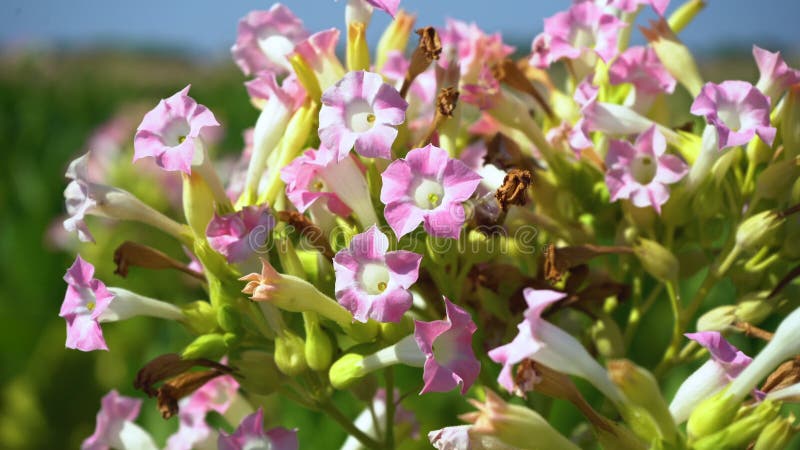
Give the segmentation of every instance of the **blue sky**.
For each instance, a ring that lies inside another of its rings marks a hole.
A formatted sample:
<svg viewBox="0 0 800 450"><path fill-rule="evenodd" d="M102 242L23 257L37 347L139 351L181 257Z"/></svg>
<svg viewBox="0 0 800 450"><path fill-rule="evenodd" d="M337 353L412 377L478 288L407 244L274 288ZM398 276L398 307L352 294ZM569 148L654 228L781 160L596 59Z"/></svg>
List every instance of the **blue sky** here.
<svg viewBox="0 0 800 450"><path fill-rule="evenodd" d="M1 0L0 5L0 45L27 43L86 45L127 44L186 48L201 56L223 56L235 38L237 20L251 9L268 9L271 1L237 0ZM751 43L800 53L800 0L709 0L705 12L681 35L689 46L698 51L733 46L748 49ZM440 24L445 16L476 22L488 31L499 31L527 42L542 29L542 19L569 6L570 0L403 0L402 7L418 13L418 24ZM344 0L283 0L301 18L309 29L315 30L342 25ZM371 29L373 40L389 19L382 15L374 20ZM682 2L673 0L670 11Z"/></svg>

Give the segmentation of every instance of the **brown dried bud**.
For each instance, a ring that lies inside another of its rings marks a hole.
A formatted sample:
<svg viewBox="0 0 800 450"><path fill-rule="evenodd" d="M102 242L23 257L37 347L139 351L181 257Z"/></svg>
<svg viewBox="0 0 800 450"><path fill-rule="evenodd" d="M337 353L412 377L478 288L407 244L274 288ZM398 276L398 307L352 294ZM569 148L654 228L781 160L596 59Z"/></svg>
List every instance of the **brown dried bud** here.
<svg viewBox="0 0 800 450"><path fill-rule="evenodd" d="M117 267L114 273L123 277L127 276L129 267L140 267L148 269L160 270L167 269L176 269L201 280L205 281L205 276L191 269L187 266L160 251L148 246L129 241L125 241L115 250L114 257L114 261Z"/></svg>
<svg viewBox="0 0 800 450"><path fill-rule="evenodd" d="M206 359L182 359L180 355L173 353L169 353L154 358L138 371L134 381L134 388L143 391L150 397L157 396L158 390L153 386L160 382L184 373L196 366L207 367L213 368L223 373L231 373L233 369L225 365Z"/></svg>
<svg viewBox="0 0 800 450"><path fill-rule="evenodd" d="M438 60L442 50L441 41L435 28L428 26L415 31L420 36L419 43L412 55L407 73L400 91L400 96L405 97L409 90L411 85L418 75L426 70L434 60Z"/></svg>
<svg viewBox="0 0 800 450"><path fill-rule="evenodd" d="M487 143L487 152L484 161L487 164L493 164L502 169L507 170L513 168L525 169L532 172L537 169L541 168L533 158L524 154L517 143L512 139L501 133L496 133Z"/></svg>
<svg viewBox="0 0 800 450"><path fill-rule="evenodd" d="M527 190L530 186L532 182L532 176L529 170L511 169L507 174L504 179L503 185L495 192L495 197L500 207L504 212L507 211L510 205L524 206L527 202Z"/></svg>
<svg viewBox="0 0 800 450"><path fill-rule="evenodd" d="M331 247L322 230L305 215L296 211L281 211L276 214L279 220L287 223L296 229L300 235L306 238L311 245L325 256L332 259L335 255Z"/></svg>
<svg viewBox="0 0 800 450"><path fill-rule="evenodd" d="M452 87L447 87L441 89L437 97L437 113L446 117L452 117L458 102L459 95L459 91Z"/></svg>
<svg viewBox="0 0 800 450"><path fill-rule="evenodd" d="M212 368L212 370L189 372L179 375L173 378L160 387L157 392L157 406L163 418L168 419L178 413L179 410L178 401L182 398L191 394L208 382L217 377L226 373Z"/></svg>
<svg viewBox="0 0 800 450"><path fill-rule="evenodd" d="M512 59L507 58L492 67L493 76L499 81L507 84L513 88L530 95L536 101L549 117L553 118L554 114L551 107L527 77Z"/></svg>
<svg viewBox="0 0 800 450"><path fill-rule="evenodd" d="M734 327L742 331L745 335L749 337L753 337L767 341L771 340L774 334L774 333L765 330L758 327L747 322L741 321L735 321L733 324Z"/></svg>
<svg viewBox="0 0 800 450"><path fill-rule="evenodd" d="M416 34L420 37L418 46L418 50L422 51L429 63L435 60L438 60L442 51L442 44L438 33L434 27L429 26L415 30Z"/></svg>
<svg viewBox="0 0 800 450"><path fill-rule="evenodd" d="M800 356L796 356L795 358L780 365L773 373L769 375L767 379L762 386L760 390L767 393L772 391L777 390L796 384L800 381Z"/></svg>
<svg viewBox="0 0 800 450"><path fill-rule="evenodd" d="M596 257L608 254L629 254L633 252L632 248L620 246L599 246L590 244L557 248L551 243L545 252L544 271L545 278L552 283L560 281L564 274L570 269L587 263Z"/></svg>

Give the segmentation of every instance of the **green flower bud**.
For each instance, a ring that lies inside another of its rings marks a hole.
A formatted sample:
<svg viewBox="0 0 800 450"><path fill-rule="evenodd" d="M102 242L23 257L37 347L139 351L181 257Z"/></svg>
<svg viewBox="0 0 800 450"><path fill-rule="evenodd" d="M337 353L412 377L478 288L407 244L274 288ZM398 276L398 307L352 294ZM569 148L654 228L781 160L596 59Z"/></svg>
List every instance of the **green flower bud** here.
<svg viewBox="0 0 800 450"><path fill-rule="evenodd" d="M412 318L404 314L399 322L388 322L379 324L380 334L381 340L386 344L393 344L405 337L414 332L414 322Z"/></svg>
<svg viewBox="0 0 800 450"><path fill-rule="evenodd" d="M216 333L210 333L198 337L184 349L181 355L183 359L195 359L202 358L214 360L218 360L226 353L228 349L223 335Z"/></svg>
<svg viewBox="0 0 800 450"><path fill-rule="evenodd" d="M778 199L786 194L788 183L797 179L800 174L800 168L797 157L793 158L787 158L769 165L758 177L756 185L755 195L767 199Z"/></svg>
<svg viewBox="0 0 800 450"><path fill-rule="evenodd" d="M199 300L183 305L181 308L185 318L183 323L191 330L191 332L198 335L208 333L216 329L218 324L212 305L208 302L203 300Z"/></svg>
<svg viewBox="0 0 800 450"><path fill-rule="evenodd" d="M237 347L242 340L241 334L230 332L228 332L223 335L224 343L228 349L233 349Z"/></svg>
<svg viewBox="0 0 800 450"><path fill-rule="evenodd" d="M740 224L736 232L736 245L743 250L748 251L756 250L767 243L771 238L775 236L778 230L785 220L773 211L768 210L754 215L750 217Z"/></svg>
<svg viewBox="0 0 800 450"><path fill-rule="evenodd" d="M798 428L794 427L795 418L793 414L788 417L782 417L767 424L759 435L755 443L753 450L767 450L782 449L786 448L789 442L798 433Z"/></svg>
<svg viewBox="0 0 800 450"><path fill-rule="evenodd" d="M621 389L631 404L638 406L645 410L653 419L660 432L660 436L667 442L676 442L678 431L667 404L662 395L658 383L650 372L628 360L612 360L608 364L609 375L614 383Z"/></svg>
<svg viewBox="0 0 800 450"><path fill-rule="evenodd" d="M460 419L473 424L471 431L479 435L487 435L495 437L514 448L558 449L565 450L578 450L578 447L552 427L545 419L536 412L523 406L506 403L500 396L487 389L485 402L481 403L475 400L470 400L471 404L476 407L478 411L461 415ZM534 441L535 445L531 446Z"/></svg>
<svg viewBox="0 0 800 450"><path fill-rule="evenodd" d="M680 6L669 16L668 23L671 29L676 33L678 33L684 29L700 12L705 6L705 0L689 0Z"/></svg>
<svg viewBox="0 0 800 450"><path fill-rule="evenodd" d="M736 415L740 402L733 397L726 388L701 402L695 409L690 416L687 423L687 430L690 440L696 440L711 435L728 426L732 422Z"/></svg>
<svg viewBox="0 0 800 450"><path fill-rule="evenodd" d="M677 282L679 273L679 262L672 252L658 243L647 239L641 238L633 248L644 269L655 278L665 283L672 283Z"/></svg>
<svg viewBox="0 0 800 450"><path fill-rule="evenodd" d="M800 87L797 85L790 87L786 96L784 106L781 117L781 134L783 141L785 151L788 157L796 157L800 152Z"/></svg>
<svg viewBox="0 0 800 450"><path fill-rule="evenodd" d="M708 219L717 216L725 205L724 192L711 183L706 183L698 188L694 196L691 201L691 212L694 214L687 214L686 209L682 213L687 216L702 219Z"/></svg>
<svg viewBox="0 0 800 450"><path fill-rule="evenodd" d="M329 371L329 378L332 386L337 389L345 389L354 382L359 379L364 375L364 368L362 363L364 356L357 354L350 353L344 355L335 362L334 362Z"/></svg>
<svg viewBox="0 0 800 450"><path fill-rule="evenodd" d="M770 291L760 291L746 294L740 299L736 305L734 313L736 320L749 323L754 325L758 325L762 322L774 311L775 307L772 301L768 299Z"/></svg>
<svg viewBox="0 0 800 450"><path fill-rule="evenodd" d="M237 372L242 375L239 379L240 384L248 391L261 395L267 395L278 389L285 378L279 371L271 354L260 351L251 350L240 353L238 358L231 358L230 364L237 368Z"/></svg>
<svg viewBox="0 0 800 450"><path fill-rule="evenodd" d="M187 222L197 237L201 237L204 240L206 228L214 213L214 197L212 192L208 185L202 177L197 171L193 171L191 175L182 174L183 184L183 204L184 212Z"/></svg>
<svg viewBox="0 0 800 450"><path fill-rule="evenodd" d="M217 321L222 330L233 333L240 333L242 329L242 320L241 315L232 305L223 305L217 309Z"/></svg>
<svg viewBox="0 0 800 450"><path fill-rule="evenodd" d="M703 314L697 321L696 328L698 332L707 331L716 331L721 332L728 331L736 320L735 314L736 306L732 305L726 305L717 307Z"/></svg>
<svg viewBox="0 0 800 450"><path fill-rule="evenodd" d="M760 432L777 417L780 411L780 405L771 401L765 401L755 406L747 408L736 421L720 431L700 439L695 442L692 448L696 450L712 450L737 449L744 448L751 442L756 439ZM780 447L769 447L774 449Z"/></svg>
<svg viewBox="0 0 800 450"><path fill-rule="evenodd" d="M607 315L603 313L590 329L590 334L600 355L606 358L620 358L624 352L624 340L617 324Z"/></svg>
<svg viewBox="0 0 800 450"><path fill-rule="evenodd" d="M611 421L608 421L606 425L611 428L599 427L594 428L598 443L602 449L627 450L645 450L650 448L633 433L630 429L619 423Z"/></svg>
<svg viewBox="0 0 800 450"><path fill-rule="evenodd" d="M638 437L649 442L662 437L661 430L654 417L644 408L634 404L631 403L627 404L621 404L619 407L620 414L625 422Z"/></svg>
<svg viewBox="0 0 800 450"><path fill-rule="evenodd" d="M303 313L306 336L304 350L306 362L311 369L317 371L323 371L328 369L331 364L334 350L332 341L330 337L319 325L319 321L317 315L313 313Z"/></svg>
<svg viewBox="0 0 800 450"><path fill-rule="evenodd" d="M284 374L290 376L296 376L304 372L308 367L305 357L305 345L303 339L287 330L281 335L275 337L275 349L274 360L279 370Z"/></svg>

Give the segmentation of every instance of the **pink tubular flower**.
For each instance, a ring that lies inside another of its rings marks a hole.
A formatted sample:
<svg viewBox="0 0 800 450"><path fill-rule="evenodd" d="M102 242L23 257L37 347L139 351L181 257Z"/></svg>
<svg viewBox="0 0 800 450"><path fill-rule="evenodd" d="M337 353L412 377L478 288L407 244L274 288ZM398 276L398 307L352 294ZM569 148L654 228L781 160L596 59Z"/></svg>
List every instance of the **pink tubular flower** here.
<svg viewBox="0 0 800 450"><path fill-rule="evenodd" d="M347 217L351 211L356 214L360 223L366 228L378 222L371 200L366 179L353 157L349 156L337 161L337 151L322 147L318 150L309 150L281 170L281 178L286 184L286 195L299 211L303 212L321 199L325 200L329 210L335 214Z"/></svg>
<svg viewBox="0 0 800 450"><path fill-rule="evenodd" d="M100 316L108 307L114 297L102 281L93 278L95 266L83 260L78 254L75 261L65 274L64 279L68 285L65 297L60 310L59 316L65 318L67 325L67 334L66 347L83 351L102 350L108 350L98 321Z"/></svg>
<svg viewBox="0 0 800 450"><path fill-rule="evenodd" d="M301 21L284 5L276 3L267 11L260 10L251 12L239 21L236 42L231 49L233 58L236 63L247 76L265 70L280 73L285 73L291 71L291 66L285 56L293 51L295 44L307 38L308 34Z"/></svg>
<svg viewBox="0 0 800 450"><path fill-rule="evenodd" d="M199 104L187 94L191 86L187 86L181 91L166 99L161 100L157 106L146 114L138 128L134 140L134 146L135 152L133 161L147 157L154 157L157 164L163 169L170 171L181 171L190 175L193 161L202 160L203 156L202 144L199 138L202 130L207 127L215 127L220 126L212 112L204 106Z"/></svg>
<svg viewBox="0 0 800 450"><path fill-rule="evenodd" d="M482 68L500 62L514 52L514 47L506 45L502 42L502 37L499 33L487 34L474 23L468 23L453 19L447 19L445 29L440 31L440 36L444 54L454 51L462 77L468 83L474 83L477 79ZM440 63L444 62L447 58L441 58Z"/></svg>
<svg viewBox="0 0 800 450"><path fill-rule="evenodd" d="M395 127L403 123L408 105L394 88L383 82L383 78L378 74L364 71L356 71L347 74L333 86L326 90L322 96L322 105L319 117L319 136L323 145L338 151L338 159L344 159L353 147L361 156L391 159L391 147L398 133Z"/></svg>
<svg viewBox="0 0 800 450"><path fill-rule="evenodd" d="M707 122L715 127L717 131L720 150L746 144L757 134L767 145L772 145L777 130L770 125L770 99L749 83L744 81L728 80L718 84L707 82L691 106L691 113L700 116L705 116Z"/></svg>
<svg viewBox="0 0 800 450"><path fill-rule="evenodd" d="M277 81L276 75L271 72L259 72L255 79L245 82L246 89L251 98L260 101L268 101L273 98L279 100L289 111L293 111L300 107L306 97L306 92L293 73L284 78L280 84Z"/></svg>
<svg viewBox="0 0 800 450"><path fill-rule="evenodd" d="M703 400L713 395L725 387L749 365L752 359L726 341L718 331L701 332L685 334L686 337L699 343L709 351L711 358L702 366L688 377L678 389L669 407L671 413L675 421L679 424L686 420L697 405Z"/></svg>
<svg viewBox="0 0 800 450"><path fill-rule="evenodd" d="M369 317L379 322L397 322L412 305L412 295L408 290L417 280L422 255L402 250L387 252L389 245L388 238L374 225L362 233L354 236L348 248L338 252L333 261L336 278L335 289L336 297L340 304L351 312L355 320L365 323Z"/></svg>
<svg viewBox="0 0 800 450"><path fill-rule="evenodd" d="M563 58L574 59L580 58L585 51L592 50L604 61L609 62L617 53L617 37L619 30L626 25L613 15L607 13L593 2L586 1L572 5L569 10L558 13L551 17L544 20L544 32L535 38L532 47L533 54L530 61L532 65L542 68L547 68L554 62Z"/></svg>
<svg viewBox="0 0 800 450"><path fill-rule="evenodd" d="M632 83L636 93L636 104L644 104L642 108L635 108L644 113L654 96L661 93L673 93L677 81L666 71L652 47L636 46L629 48L618 57L612 64L609 70L609 76L611 84Z"/></svg>
<svg viewBox="0 0 800 450"><path fill-rule="evenodd" d="M461 394L465 394L477 378L480 371L480 363L476 358L472 349L472 336L477 328L469 313L444 298L447 319L429 322L415 321L414 339L425 356L424 370L423 374L424 386L420 393L433 392L446 392L451 390L455 387L460 386Z"/></svg>
<svg viewBox="0 0 800 450"><path fill-rule="evenodd" d="M216 432L210 428L206 421L206 415L211 411L224 415L229 409L238 389L239 385L235 379L228 375L222 375L206 383L188 397L180 400L179 407L179 427L177 432L168 438L166 450L190 450L194 448L210 448L217 438Z"/></svg>
<svg viewBox="0 0 800 450"><path fill-rule="evenodd" d="M526 359L531 359L549 367L556 367L561 372L582 377L591 383L616 404L623 401L623 396L612 382L604 368L592 358L580 342L571 335L542 318L543 312L552 304L566 297L565 293L549 290L536 290L527 287L523 293L528 306L524 313L524 319L518 326L519 332L512 342L489 351L488 355L494 361L504 365L498 378L498 383L510 392L516 392L512 371L514 365Z"/></svg>
<svg viewBox="0 0 800 450"><path fill-rule="evenodd" d="M667 185L676 183L682 179L688 171L688 166L676 156L665 154L666 148L666 142L664 137L654 126L639 136L633 145L626 141L611 140L606 160L607 171L605 178L611 197L612 202L622 198L629 199L637 207L651 206L660 214L660 208L669 199L669 190Z"/></svg>
<svg viewBox="0 0 800 450"><path fill-rule="evenodd" d="M630 13L636 11L640 5L650 5L659 16L663 17L669 4L670 0L604 0L607 1L609 6L619 9L621 11Z"/></svg>
<svg viewBox="0 0 800 450"><path fill-rule="evenodd" d="M340 33L337 29L333 28L315 33L306 39L296 44L293 54L300 58L309 66L316 76L322 90L326 89L342 78L345 74L345 70L342 65L336 54L336 47Z"/></svg>
<svg viewBox="0 0 800 450"><path fill-rule="evenodd" d="M503 95L498 81L492 72L489 66L483 66L477 78L474 83L462 84L460 99L467 103L473 104L482 110L487 110L493 108L497 103L501 101Z"/></svg>
<svg viewBox="0 0 800 450"><path fill-rule="evenodd" d="M393 161L382 174L382 185L380 199L386 205L384 213L389 224L399 238L412 231L420 224L424 222L424 228L431 236L458 238L461 227L465 221L465 214L462 202L466 200L473 194L482 178L459 160L451 159L446 151L429 144L428 146L411 150L405 158Z"/></svg>
<svg viewBox="0 0 800 450"><path fill-rule="evenodd" d="M261 448L273 450L297 450L299 447L296 430L290 430L280 427L274 428L268 431L264 431L263 426L263 411L260 407L256 412L244 418L239 426L234 433L229 435L224 432L220 432L218 443L218 450L240 450L259 449Z"/></svg>
<svg viewBox="0 0 800 450"><path fill-rule="evenodd" d="M759 70L760 76L756 86L762 93L771 98L773 104L789 86L800 82L800 70L790 68L781 56L780 52L771 52L753 45L753 55Z"/></svg>
<svg viewBox="0 0 800 450"><path fill-rule="evenodd" d="M384 11L394 18L399 8L400 0L364 0L368 3L376 8Z"/></svg>
<svg viewBox="0 0 800 450"><path fill-rule="evenodd" d="M96 417L96 427L94 433L81 443L81 450L107 450L111 448L139 449L144 450L157 449L149 434L132 422L139 416L142 400L122 396L114 389L104 396L101 402L101 408Z"/></svg>
<svg viewBox="0 0 800 450"><path fill-rule="evenodd" d="M206 233L210 246L225 257L231 263L243 262L256 250L265 245L269 232L275 227L275 221L267 205L252 206L246 206L237 212L222 216L215 214L207 226Z"/></svg>

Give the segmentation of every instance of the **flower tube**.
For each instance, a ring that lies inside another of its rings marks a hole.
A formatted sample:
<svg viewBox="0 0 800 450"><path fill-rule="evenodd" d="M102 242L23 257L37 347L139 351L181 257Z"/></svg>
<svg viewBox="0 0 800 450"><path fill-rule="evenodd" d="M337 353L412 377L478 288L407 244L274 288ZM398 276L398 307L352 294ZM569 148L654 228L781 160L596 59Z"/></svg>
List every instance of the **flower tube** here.
<svg viewBox="0 0 800 450"><path fill-rule="evenodd" d="M518 327L520 331L511 343L495 348L489 352L489 357L494 361L504 365L497 382L510 392L514 391L512 369L514 365L528 358L559 371L584 378L592 384L614 403L620 405L623 401L623 395L611 381L607 373L575 338L542 318L542 314L548 306L566 297L566 294L549 290L536 290L526 287L524 294L528 307L525 311L525 317Z"/></svg>
<svg viewBox="0 0 800 450"><path fill-rule="evenodd" d="M67 231L76 231L80 240L86 242L95 242L93 237L84 221L85 215L93 215L120 220L132 220L150 225L167 233L178 239L185 244L190 244L190 232L187 227L176 222L145 204L129 192L110 186L95 183L90 180L88 173L88 164L89 154L88 153L71 162L65 176L72 180L64 191L65 203L69 216L62 224Z"/></svg>

